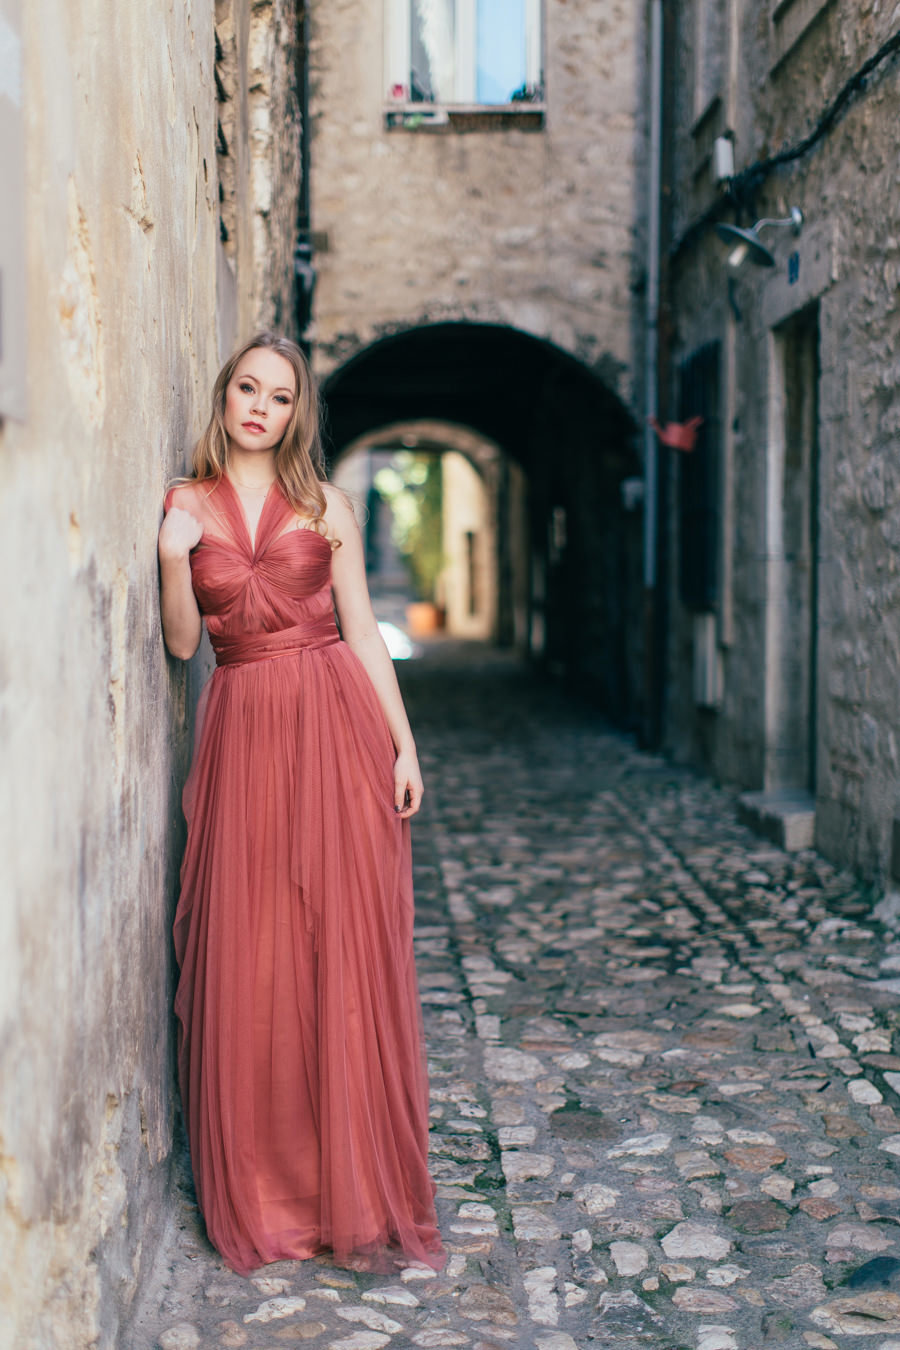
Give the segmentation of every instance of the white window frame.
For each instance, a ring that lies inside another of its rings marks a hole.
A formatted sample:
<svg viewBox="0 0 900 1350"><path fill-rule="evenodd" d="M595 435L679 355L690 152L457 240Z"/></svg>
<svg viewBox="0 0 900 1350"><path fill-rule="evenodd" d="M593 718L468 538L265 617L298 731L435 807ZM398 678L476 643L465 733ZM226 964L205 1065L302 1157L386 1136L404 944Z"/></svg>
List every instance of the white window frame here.
<svg viewBox="0 0 900 1350"><path fill-rule="evenodd" d="M455 63L455 85L453 98L440 104L412 103L409 98L411 63L411 0L385 0L385 42L386 102L393 107L407 108L421 112L431 107L474 108L495 112L510 108L520 111L543 108L543 101L500 104L479 104L476 100L476 40L477 0L456 0ZM525 0L526 26L526 84L537 88L542 82L542 43L541 0ZM404 92L395 96L395 89Z"/></svg>

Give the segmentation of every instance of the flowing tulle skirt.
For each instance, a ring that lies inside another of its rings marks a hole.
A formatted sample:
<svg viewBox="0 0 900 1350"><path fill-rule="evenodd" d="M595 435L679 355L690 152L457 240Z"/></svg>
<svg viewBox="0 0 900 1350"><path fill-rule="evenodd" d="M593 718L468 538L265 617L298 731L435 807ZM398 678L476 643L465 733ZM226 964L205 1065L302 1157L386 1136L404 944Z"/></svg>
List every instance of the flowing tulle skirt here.
<svg viewBox="0 0 900 1350"><path fill-rule="evenodd" d="M381 709L365 671L344 643L218 668L201 699L195 757L184 795L189 832L174 934L181 975L175 1004L180 1027L179 1068L198 1198L211 1240L231 1267L244 1273L264 1263L330 1251L336 1260L380 1270L415 1259L439 1268L443 1261L427 1164L427 1084L412 946L413 907L409 829L393 812L393 749Z"/></svg>

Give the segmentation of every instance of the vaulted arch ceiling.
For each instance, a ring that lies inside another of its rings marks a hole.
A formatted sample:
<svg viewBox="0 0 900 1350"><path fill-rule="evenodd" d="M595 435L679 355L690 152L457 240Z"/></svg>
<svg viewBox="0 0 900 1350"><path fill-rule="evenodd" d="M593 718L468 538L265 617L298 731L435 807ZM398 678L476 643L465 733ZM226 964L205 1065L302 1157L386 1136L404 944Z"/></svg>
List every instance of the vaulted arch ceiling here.
<svg viewBox="0 0 900 1350"><path fill-rule="evenodd" d="M439 419L466 425L495 440L527 469L543 448L535 443L535 427L558 420L561 434L557 452L565 453L566 427L596 434L598 453L621 461L621 473L634 471L630 448L634 425L623 403L594 372L548 341L502 325L454 322L419 326L380 339L356 355L328 377L323 387L328 445L333 454L370 429L418 418Z"/></svg>

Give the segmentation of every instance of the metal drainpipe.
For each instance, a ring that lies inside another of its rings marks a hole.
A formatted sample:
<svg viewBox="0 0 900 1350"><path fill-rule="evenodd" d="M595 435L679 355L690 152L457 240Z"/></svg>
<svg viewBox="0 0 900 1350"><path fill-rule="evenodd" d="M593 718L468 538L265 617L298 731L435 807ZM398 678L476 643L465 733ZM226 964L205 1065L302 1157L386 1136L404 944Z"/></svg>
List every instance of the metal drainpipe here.
<svg viewBox="0 0 900 1350"><path fill-rule="evenodd" d="M298 205L296 242L294 258L295 282L295 320L299 344L309 358L310 346L305 334L311 320L313 299L316 278L311 233L310 152L309 97L309 0L300 0L298 95L300 118L300 184Z"/></svg>
<svg viewBox="0 0 900 1350"><path fill-rule="evenodd" d="M644 390L645 411L644 442L643 580L644 584L644 703L641 740L647 745L656 745L660 735L660 695L658 559L659 495L659 454L657 440L649 421L658 415L661 201L663 72L663 0L650 0L649 130L648 198L645 317Z"/></svg>
<svg viewBox="0 0 900 1350"><path fill-rule="evenodd" d="M309 108L309 0L301 0L301 10L299 27L301 44L299 94L301 126L300 131L301 180L298 207L298 231L301 237L309 232L310 226L310 145Z"/></svg>
<svg viewBox="0 0 900 1350"><path fill-rule="evenodd" d="M663 42L662 9L663 0L650 0L650 102L646 309L645 376L645 411L648 420L658 415L658 371L660 276L659 256L660 240L662 65ZM647 590L654 590L657 582L657 537L658 447L656 436L647 420L644 428L644 585Z"/></svg>

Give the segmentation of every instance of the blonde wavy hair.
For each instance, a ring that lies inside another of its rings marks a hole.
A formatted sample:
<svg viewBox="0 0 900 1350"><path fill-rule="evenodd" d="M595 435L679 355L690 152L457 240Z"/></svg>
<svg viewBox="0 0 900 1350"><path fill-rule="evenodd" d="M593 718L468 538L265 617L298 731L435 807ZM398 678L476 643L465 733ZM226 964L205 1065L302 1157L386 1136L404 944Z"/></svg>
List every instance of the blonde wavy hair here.
<svg viewBox="0 0 900 1350"><path fill-rule="evenodd" d="M200 482L219 481L225 474L228 456L228 439L224 423L226 392L230 382L243 359L253 350L263 348L273 351L284 358L293 368L295 382L294 408L283 438L276 450L275 461L276 476L285 496L299 516L309 517L311 528L324 535L328 533L324 517L327 503L322 484L327 480L321 440L319 396L315 381L306 358L298 345L287 337L264 330L252 337L233 354L221 369L213 387L211 420L194 447L192 462L194 480Z"/></svg>

